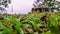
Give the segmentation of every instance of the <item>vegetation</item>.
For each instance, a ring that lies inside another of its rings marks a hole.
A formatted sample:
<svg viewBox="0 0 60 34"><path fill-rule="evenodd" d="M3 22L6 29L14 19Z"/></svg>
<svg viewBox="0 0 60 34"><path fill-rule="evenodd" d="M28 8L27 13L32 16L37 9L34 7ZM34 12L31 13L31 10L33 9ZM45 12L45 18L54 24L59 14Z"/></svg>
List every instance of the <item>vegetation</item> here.
<svg viewBox="0 0 60 34"><path fill-rule="evenodd" d="M37 0L37 1L34 1L34 4L33 5L34 5L34 7L38 7L39 8L40 7L42 11L45 11L46 8L48 8L49 12L55 12L55 11L60 11L60 2L55 0ZM44 5L42 8L40 6ZM43 8L44 7L44 9ZM36 8L35 9L36 9Z"/></svg>
<svg viewBox="0 0 60 34"><path fill-rule="evenodd" d="M11 2L11 0L0 0L0 14L6 13L7 12L6 8L8 8L8 6Z"/></svg>
<svg viewBox="0 0 60 34"><path fill-rule="evenodd" d="M49 12L51 13L31 13L23 15L19 15L13 14L15 15L6 14L0 15L0 34L60 34L60 12L53 13Z"/></svg>

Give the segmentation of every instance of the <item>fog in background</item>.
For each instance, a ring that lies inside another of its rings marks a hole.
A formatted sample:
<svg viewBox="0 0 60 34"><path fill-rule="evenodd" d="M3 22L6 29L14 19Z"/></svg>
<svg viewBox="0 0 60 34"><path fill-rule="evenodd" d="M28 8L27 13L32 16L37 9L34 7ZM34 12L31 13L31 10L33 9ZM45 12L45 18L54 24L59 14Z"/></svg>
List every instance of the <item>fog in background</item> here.
<svg viewBox="0 0 60 34"><path fill-rule="evenodd" d="M12 14L12 13L15 14L15 13L18 14L26 14L24 13L28 14L26 13L31 12L31 8L33 7L33 4L35 0L11 0L11 4L9 4L9 8L6 8L7 12L7 13Z"/></svg>
<svg viewBox="0 0 60 34"><path fill-rule="evenodd" d="M28 14L26 13L31 12L31 9L33 6L34 1L37 1L35 0L11 0L11 4L9 4L9 8L6 8L7 12L7 13L12 14L16 14L14 13L19 14ZM59 1L60 1L60 0L56 0Z"/></svg>

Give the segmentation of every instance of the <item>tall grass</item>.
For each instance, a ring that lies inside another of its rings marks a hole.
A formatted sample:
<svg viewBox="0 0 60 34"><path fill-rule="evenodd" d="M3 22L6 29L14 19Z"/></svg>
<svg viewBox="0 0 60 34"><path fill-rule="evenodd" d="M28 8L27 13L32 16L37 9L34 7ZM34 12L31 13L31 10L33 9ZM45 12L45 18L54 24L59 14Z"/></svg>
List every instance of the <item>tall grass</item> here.
<svg viewBox="0 0 60 34"><path fill-rule="evenodd" d="M40 19L44 16L46 15L44 14L48 15L49 13L48 14L46 13L29 13L31 14L19 15L7 15L9 14L2 15L3 17L0 16L1 17L0 20L0 34L60 34L60 13L51 13L50 14L46 19L45 17L45 21L43 21ZM1 19L2 18L4 19Z"/></svg>

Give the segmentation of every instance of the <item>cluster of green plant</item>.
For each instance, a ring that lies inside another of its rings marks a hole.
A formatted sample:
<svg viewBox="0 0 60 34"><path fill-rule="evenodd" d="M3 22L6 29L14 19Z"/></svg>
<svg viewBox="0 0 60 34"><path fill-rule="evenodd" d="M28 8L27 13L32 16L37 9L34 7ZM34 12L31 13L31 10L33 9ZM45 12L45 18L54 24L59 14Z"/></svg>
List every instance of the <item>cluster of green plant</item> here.
<svg viewBox="0 0 60 34"><path fill-rule="evenodd" d="M19 15L14 14L16 15L3 14L5 15L0 15L0 34L60 34L60 13L52 13L48 16L50 17L47 17L45 21L43 21L42 22L41 17L45 16L45 13L34 14L30 13L31 14Z"/></svg>

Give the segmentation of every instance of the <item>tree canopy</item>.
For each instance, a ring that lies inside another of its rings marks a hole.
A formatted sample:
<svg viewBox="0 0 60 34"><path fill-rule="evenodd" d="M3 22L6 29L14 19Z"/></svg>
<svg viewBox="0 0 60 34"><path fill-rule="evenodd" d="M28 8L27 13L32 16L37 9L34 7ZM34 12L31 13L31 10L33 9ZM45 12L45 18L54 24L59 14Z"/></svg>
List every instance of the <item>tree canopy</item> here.
<svg viewBox="0 0 60 34"><path fill-rule="evenodd" d="M2 13L6 11L5 7L6 8L8 8L8 4L12 3L11 2L11 0L0 0L0 13Z"/></svg>
<svg viewBox="0 0 60 34"><path fill-rule="evenodd" d="M35 6L44 5L44 6L49 8L49 9L54 11L55 10L60 10L60 2L59 2L55 0L39 0L35 1L33 5Z"/></svg>

